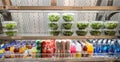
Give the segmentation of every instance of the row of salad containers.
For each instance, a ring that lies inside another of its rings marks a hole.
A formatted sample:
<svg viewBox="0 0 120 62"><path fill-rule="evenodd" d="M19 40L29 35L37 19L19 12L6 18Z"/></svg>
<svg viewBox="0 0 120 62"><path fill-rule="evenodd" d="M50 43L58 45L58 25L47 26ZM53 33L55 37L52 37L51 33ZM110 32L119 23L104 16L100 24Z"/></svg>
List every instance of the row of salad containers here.
<svg viewBox="0 0 120 62"><path fill-rule="evenodd" d="M70 36L74 35L75 31L76 33L76 35L80 36L84 36L90 33L90 34L95 36L99 36L103 34L111 36L113 36L117 34L117 31L120 35L119 22L117 21L104 21L106 22L100 21L82 21L76 22L75 18L74 20L75 16L74 15L76 14L72 13L65 13L62 15L62 19L64 20L60 20L61 17L59 13L48 13L48 18L50 22L48 22L49 30L47 31L51 34L50 35L56 36L61 35L66 36ZM17 23L13 21L6 21L2 22L4 33L9 36L12 36L17 35L18 30L17 29ZM58 22L61 21L63 22Z"/></svg>
<svg viewBox="0 0 120 62"><path fill-rule="evenodd" d="M83 36L87 35L88 31L91 35L95 36L99 36L103 34L102 33L103 31L105 36L106 35L112 36L116 35L117 31L118 32L120 33L120 30L117 30L118 27L119 29L119 22L117 21L81 21L75 22L74 17L74 13L64 13L61 18L60 15L59 13L49 13L48 16L50 22L48 24L50 31L51 35L56 36L57 36L61 33L63 34L61 35L68 36L72 36L74 33L75 31L78 36ZM59 19L62 18L64 21L61 22L63 23L58 22L62 20Z"/></svg>
<svg viewBox="0 0 120 62"><path fill-rule="evenodd" d="M89 29L87 28L92 29L97 29L95 30L102 29L115 29L119 28L119 23L116 21L108 21L104 22L100 21L90 21L92 22L85 21L81 21L79 22L75 22L77 23L71 22L65 22L61 23L53 22L48 23L50 29L53 30L64 29L69 30L73 28L77 28L78 30Z"/></svg>
<svg viewBox="0 0 120 62"><path fill-rule="evenodd" d="M117 31L115 30L102 30L104 31L100 30L75 30L77 31L71 30L62 30L64 31L56 30L53 30L49 31L52 36L60 36L58 35L67 36L71 36L75 35L80 36L84 36L88 35L95 36L99 36L104 35L109 36L113 36L117 35ZM120 35L120 30L118 31L119 33Z"/></svg>
<svg viewBox="0 0 120 62"><path fill-rule="evenodd" d="M98 29L100 30L96 29L98 30L94 29L79 29L78 27L78 30L73 30L71 29L67 30L68 28L66 30L64 29L60 30L55 30L55 27L54 30L51 30L49 31L51 35L56 36L60 35L67 36L72 36L74 33L75 31L76 35L80 36L84 36L89 34L90 32L90 35L97 36L99 36L103 34L106 35L113 36L117 34L117 30L115 29L108 29L110 30L106 29ZM9 21L3 23L3 29L6 35L11 36L17 35L17 31L18 33L17 28L17 23L15 22L7 22ZM118 30L118 31L120 35L120 30ZM48 24L51 25L51 24L52 23ZM58 27L56 28L58 29ZM87 24L88 26L88 23ZM52 28L52 27L51 26L51 28ZM82 28L82 27L81 26L81 28Z"/></svg>

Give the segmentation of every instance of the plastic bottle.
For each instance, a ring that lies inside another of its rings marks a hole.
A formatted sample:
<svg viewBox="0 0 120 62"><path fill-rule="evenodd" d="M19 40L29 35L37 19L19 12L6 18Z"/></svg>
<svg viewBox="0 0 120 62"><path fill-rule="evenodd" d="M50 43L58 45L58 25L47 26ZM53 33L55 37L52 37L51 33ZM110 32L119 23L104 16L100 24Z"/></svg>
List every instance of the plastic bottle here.
<svg viewBox="0 0 120 62"><path fill-rule="evenodd" d="M79 41L80 45L81 43L82 49L82 57L88 57L87 47L86 40Z"/></svg>
<svg viewBox="0 0 120 62"><path fill-rule="evenodd" d="M108 51L107 40L108 39L104 39L102 45L102 54L103 56L107 56Z"/></svg>
<svg viewBox="0 0 120 62"><path fill-rule="evenodd" d="M28 44L26 45L27 49L24 54L24 58L32 58L32 45L30 43L26 43Z"/></svg>
<svg viewBox="0 0 120 62"><path fill-rule="evenodd" d="M1 44L0 47L0 58L3 58L5 50L4 49L4 44Z"/></svg>
<svg viewBox="0 0 120 62"><path fill-rule="evenodd" d="M65 57L70 57L70 45L72 44L69 44L73 41L72 40L68 40L68 38L65 43Z"/></svg>
<svg viewBox="0 0 120 62"><path fill-rule="evenodd" d="M72 47L70 47L71 57L76 57L76 46L75 41L72 41L70 46Z"/></svg>
<svg viewBox="0 0 120 62"><path fill-rule="evenodd" d="M111 43L112 42L110 38L107 43L108 45L108 56L113 56L113 52L114 50Z"/></svg>
<svg viewBox="0 0 120 62"><path fill-rule="evenodd" d="M5 53L4 57L7 58L11 58L10 46L10 44L5 44Z"/></svg>
<svg viewBox="0 0 120 62"><path fill-rule="evenodd" d="M85 40L87 48L87 52L89 56L92 56L94 51L94 48L92 44L86 41Z"/></svg>
<svg viewBox="0 0 120 62"><path fill-rule="evenodd" d="M15 41L12 41L10 44L10 46L11 58L14 58L14 49Z"/></svg>
<svg viewBox="0 0 120 62"><path fill-rule="evenodd" d="M16 44L14 50L15 58L20 58L19 47L20 47L19 44Z"/></svg>
<svg viewBox="0 0 120 62"><path fill-rule="evenodd" d="M82 56L82 47L80 43L76 41L76 57L79 58Z"/></svg>
<svg viewBox="0 0 120 62"><path fill-rule="evenodd" d="M96 52L98 56L102 56L102 43L103 39L102 39L98 40L98 42L96 48Z"/></svg>
<svg viewBox="0 0 120 62"><path fill-rule="evenodd" d="M40 40L36 40L36 58L41 58L41 53L42 53L41 49L42 51L42 41Z"/></svg>
<svg viewBox="0 0 120 62"><path fill-rule="evenodd" d="M113 39L115 48L115 56L118 57L120 56L119 53L120 55L120 47L119 42L115 39Z"/></svg>
<svg viewBox="0 0 120 62"><path fill-rule="evenodd" d="M92 42L94 49L94 56L96 56L98 52L97 51L97 45L98 47L97 42L99 40L95 41L97 40L92 40Z"/></svg>
<svg viewBox="0 0 120 62"><path fill-rule="evenodd" d="M32 41L32 54L34 55L32 55L34 59L36 57L36 53L37 51L36 46L36 42L34 41Z"/></svg>

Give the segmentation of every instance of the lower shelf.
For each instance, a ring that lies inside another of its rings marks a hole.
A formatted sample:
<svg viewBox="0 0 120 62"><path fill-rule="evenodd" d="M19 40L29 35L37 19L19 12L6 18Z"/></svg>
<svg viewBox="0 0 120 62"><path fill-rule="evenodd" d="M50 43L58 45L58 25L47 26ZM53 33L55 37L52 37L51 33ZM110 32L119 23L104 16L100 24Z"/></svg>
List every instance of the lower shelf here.
<svg viewBox="0 0 120 62"><path fill-rule="evenodd" d="M58 61L62 62L67 61L67 62L80 61L106 61L110 62L118 60L116 61L120 61L119 59L117 59L110 57L83 57L81 58L31 58L33 59L29 58L30 59L17 58L13 59L15 58L9 59L1 59L1 61L6 62L18 62L16 61L20 62L19 61L25 62L23 61L32 62L52 62L50 61L54 62L52 61Z"/></svg>

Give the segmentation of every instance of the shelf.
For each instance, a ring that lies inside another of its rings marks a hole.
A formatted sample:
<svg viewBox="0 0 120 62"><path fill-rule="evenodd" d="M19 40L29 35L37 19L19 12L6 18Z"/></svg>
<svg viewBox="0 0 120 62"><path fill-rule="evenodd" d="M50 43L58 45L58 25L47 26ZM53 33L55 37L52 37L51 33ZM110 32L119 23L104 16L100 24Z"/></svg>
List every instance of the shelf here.
<svg viewBox="0 0 120 62"><path fill-rule="evenodd" d="M7 40L30 40L43 39L100 39L109 38L107 39L111 38L109 39L116 38L118 37L116 36L16 36L10 37L4 36L0 36L0 39Z"/></svg>
<svg viewBox="0 0 120 62"><path fill-rule="evenodd" d="M84 57L80 58L39 58L25 59L20 58L12 59L4 59L5 62L12 61L10 62L15 61L28 61L32 62L32 61L36 62L37 61L43 62L48 61L61 61L61 62L65 61L69 62L70 60L70 62L75 61L109 61L107 62L111 61L115 61L115 58L107 57Z"/></svg>
<svg viewBox="0 0 120 62"><path fill-rule="evenodd" d="M10 10L120 10L120 6L7 6L7 9Z"/></svg>

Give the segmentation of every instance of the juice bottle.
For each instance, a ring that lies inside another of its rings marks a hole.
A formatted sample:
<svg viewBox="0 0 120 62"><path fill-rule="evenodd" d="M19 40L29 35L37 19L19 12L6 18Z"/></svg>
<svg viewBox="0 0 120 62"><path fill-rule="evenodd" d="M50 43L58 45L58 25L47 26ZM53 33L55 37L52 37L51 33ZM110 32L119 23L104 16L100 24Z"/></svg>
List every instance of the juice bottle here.
<svg viewBox="0 0 120 62"><path fill-rule="evenodd" d="M60 49L61 45L61 40L57 40L59 39L55 40L56 44L55 45L55 56L59 58L60 56L60 51L61 47Z"/></svg>
<svg viewBox="0 0 120 62"><path fill-rule="evenodd" d="M20 45L19 51L20 55L20 57L23 57L23 55L26 49L26 45L25 42L21 42Z"/></svg>
<svg viewBox="0 0 120 62"><path fill-rule="evenodd" d="M70 52L71 50L71 57L77 57L75 56L76 54L76 45L73 40L71 43Z"/></svg>
<svg viewBox="0 0 120 62"><path fill-rule="evenodd" d="M102 43L102 47L101 50L103 54L102 55L102 56L106 56L108 52L108 47L106 43L107 43L107 39L104 39Z"/></svg>
<svg viewBox="0 0 120 62"><path fill-rule="evenodd" d="M15 43L13 42L11 42L10 49L11 54L11 58L14 58L14 47Z"/></svg>
<svg viewBox="0 0 120 62"><path fill-rule="evenodd" d="M19 50L20 50L18 45L15 45L14 51L15 57L16 58L20 58L20 55Z"/></svg>
<svg viewBox="0 0 120 62"><path fill-rule="evenodd" d="M10 46L9 44L5 44L5 53L4 57L7 58L11 58Z"/></svg>
<svg viewBox="0 0 120 62"><path fill-rule="evenodd" d="M36 51L37 53L36 46L36 42L34 41L32 41L32 54L34 55L32 55L34 59L36 56Z"/></svg>
<svg viewBox="0 0 120 62"><path fill-rule="evenodd" d="M24 58L32 58L32 45L28 43L26 45L27 49L24 54Z"/></svg>
<svg viewBox="0 0 120 62"><path fill-rule="evenodd" d="M1 44L0 47L0 58L4 58L3 57L5 51L4 48L4 44Z"/></svg>
<svg viewBox="0 0 120 62"><path fill-rule="evenodd" d="M47 48L48 44L47 46L47 40L42 40L42 58L46 58L47 56Z"/></svg>
<svg viewBox="0 0 120 62"><path fill-rule="evenodd" d="M42 51L42 41L40 40L36 40L36 58L41 58L41 53L42 53L41 49Z"/></svg>
<svg viewBox="0 0 120 62"><path fill-rule="evenodd" d="M87 50L88 55L91 55L89 56L93 55L94 49L93 45L90 43L86 41L84 42L86 42Z"/></svg>
<svg viewBox="0 0 120 62"><path fill-rule="evenodd" d="M87 46L84 40L78 42L81 44L82 48L82 57L87 57L88 56L87 47Z"/></svg>
<svg viewBox="0 0 120 62"><path fill-rule="evenodd" d="M65 45L65 54L66 52L65 57L70 57L70 42L71 44L72 40L66 40Z"/></svg>
<svg viewBox="0 0 120 62"><path fill-rule="evenodd" d="M79 58L83 55L81 54L82 52L82 47L80 43L76 41L76 57Z"/></svg>

